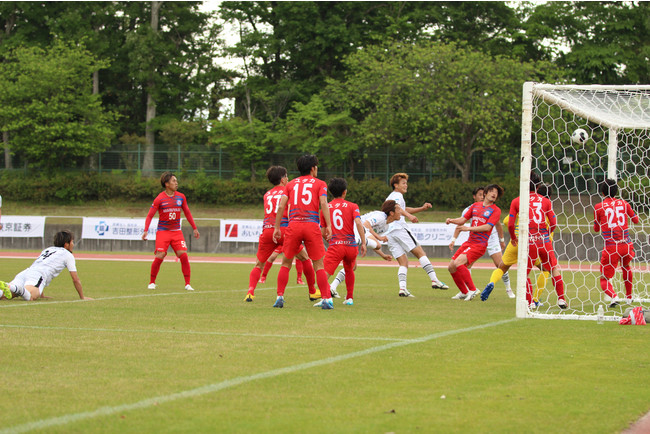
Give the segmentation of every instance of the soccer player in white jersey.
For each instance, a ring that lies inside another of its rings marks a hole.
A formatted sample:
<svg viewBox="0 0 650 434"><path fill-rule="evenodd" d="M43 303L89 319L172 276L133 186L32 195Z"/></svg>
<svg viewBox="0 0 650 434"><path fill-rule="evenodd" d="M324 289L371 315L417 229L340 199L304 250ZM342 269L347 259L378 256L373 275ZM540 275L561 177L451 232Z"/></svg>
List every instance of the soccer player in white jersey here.
<svg viewBox="0 0 650 434"><path fill-rule="evenodd" d="M364 227L364 233L367 247L376 251L384 260L388 261L392 260L392 256L384 254L381 250L381 246L380 241L386 242L387 238L384 233L388 231L389 224L398 219L401 215L401 210L394 200L387 200L382 206L381 211L372 211L361 216L361 222ZM333 281L330 285L330 289L333 297L339 298L337 290L338 285L345 281L346 274L344 269L341 269ZM357 244L361 244L361 237L357 235L355 227L355 235Z"/></svg>
<svg viewBox="0 0 650 434"><path fill-rule="evenodd" d="M43 250L39 256L30 267L16 275L10 283L0 281L0 287L2 291L2 298L10 299L15 296L19 296L28 301L37 299L42 296L44 289L66 267L69 272L81 300L92 300L92 298L84 296L82 285L77 272L75 259L72 253L74 246L74 236L70 231L64 230L54 236L54 245Z"/></svg>
<svg viewBox="0 0 650 434"><path fill-rule="evenodd" d="M488 254L492 259L495 267L499 267L502 261L502 253L505 248L505 243L504 232L500 222L494 227L498 230L493 230L490 234L488 241L487 250ZM515 295L512 290L508 272L507 271L502 275L502 279L506 288L507 295L511 298L515 298ZM474 203L483 201L485 193L484 187L476 187L472 192ZM455 245L455 241L461 231L459 227L457 227L454 233L452 240L449 246L450 250L453 250ZM461 215L463 215L473 206L471 205L464 209Z"/></svg>
<svg viewBox="0 0 650 434"><path fill-rule="evenodd" d="M403 214L399 219L392 223L387 235L389 248L392 254L397 260L399 266L398 270L399 294L400 297L414 297L407 288L407 283L408 261L407 253L410 252L418 259L423 269L428 275L431 280L433 288L448 289L449 287L438 279L435 271L430 261L422 248L415 238L406 227L405 216L413 223L417 223L419 219L411 214L423 211L433 206L428 202L417 208L407 207L403 195L407 192L408 186L408 175L405 173L397 173L391 177L390 183L393 191L385 200L394 200L400 207Z"/></svg>

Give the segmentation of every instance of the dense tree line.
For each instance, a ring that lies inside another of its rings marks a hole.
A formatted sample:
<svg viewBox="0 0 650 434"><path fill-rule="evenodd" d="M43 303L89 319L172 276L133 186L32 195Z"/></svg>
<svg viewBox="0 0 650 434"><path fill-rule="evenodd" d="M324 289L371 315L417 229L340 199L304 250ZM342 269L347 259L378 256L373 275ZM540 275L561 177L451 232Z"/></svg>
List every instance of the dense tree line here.
<svg viewBox="0 0 650 434"><path fill-rule="evenodd" d="M152 152L156 144L179 144L188 149L222 149L228 151L241 169L242 176L255 178L268 165L269 155L279 151L318 152L329 166L344 163L352 176L369 154L390 151L434 157L435 166L429 170L453 171L466 180L476 159L488 174L516 166L519 132L521 87L524 81L631 84L650 83L650 6L645 2L548 2L543 4L491 2L221 2L219 11L205 12L199 2L0 2L0 117L6 169L16 165L38 168L93 166L97 152L124 144L141 143L147 151L141 168L145 174L153 170ZM224 25L235 28L237 39L225 41ZM235 58L242 67L226 69L221 59ZM234 114L224 108L227 100L234 101Z"/></svg>

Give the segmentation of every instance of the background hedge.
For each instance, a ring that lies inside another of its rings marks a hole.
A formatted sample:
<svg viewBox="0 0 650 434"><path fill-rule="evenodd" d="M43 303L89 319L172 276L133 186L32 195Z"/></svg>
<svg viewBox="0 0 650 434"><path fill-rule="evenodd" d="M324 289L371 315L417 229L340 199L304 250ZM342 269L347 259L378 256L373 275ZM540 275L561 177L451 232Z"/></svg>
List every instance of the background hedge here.
<svg viewBox="0 0 650 434"><path fill-rule="evenodd" d="M145 201L152 200L161 190L158 178L133 175L79 172L50 174L31 174L3 171L0 175L0 195L6 200L39 203L56 203L69 205L80 204L92 201L108 201L114 199L129 202ZM264 193L271 185L267 182L250 182L234 180L224 180L199 173L195 175L179 175L179 191L183 192L193 203L197 202L222 206L237 205L258 205ZM478 183L464 183L457 179L446 179L429 182L421 181L409 183L409 188L406 198L410 206L418 206L425 202L431 202L437 209L458 210L471 203L471 192ZM347 199L363 207L379 207L391 190L386 181L378 179L362 180L349 180ZM507 209L511 200L519 194L518 178L493 180L505 189L504 197L498 203L502 209Z"/></svg>

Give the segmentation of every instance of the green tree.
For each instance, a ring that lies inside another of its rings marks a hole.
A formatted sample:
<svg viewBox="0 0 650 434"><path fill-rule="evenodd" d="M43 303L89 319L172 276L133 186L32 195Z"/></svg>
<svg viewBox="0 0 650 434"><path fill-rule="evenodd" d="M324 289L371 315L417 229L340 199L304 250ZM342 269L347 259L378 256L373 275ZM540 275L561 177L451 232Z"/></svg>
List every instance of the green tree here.
<svg viewBox="0 0 650 434"><path fill-rule="evenodd" d="M104 62L97 61L83 48L58 43L47 50L36 47L18 48L9 53L0 67L0 87L3 91L0 95L0 128L9 133L9 143L13 152L22 154L34 167L45 168L60 167L62 161L84 157L103 150L109 146L114 134L113 130L114 114L102 109L100 96L92 93L92 71L109 66Z"/></svg>
<svg viewBox="0 0 650 434"><path fill-rule="evenodd" d="M650 2L566 2L562 1L539 4L527 20L525 26L531 38L550 42L557 65L567 70L570 77L580 84L647 84L650 79Z"/></svg>
<svg viewBox="0 0 650 434"><path fill-rule="evenodd" d="M443 164L447 163L460 172L462 179L468 182L473 155L481 153L490 158L484 160L485 170L496 169L513 154L511 135L516 133L521 114L521 86L524 81L549 77L553 70L550 65L543 63L523 63L499 56L493 57L453 44L423 42L415 45L396 43L384 46L368 48L350 56L345 62L349 72L343 81L331 81L320 97L338 110L347 110L358 123L352 128L355 137L369 151L388 148L418 156L427 156Z"/></svg>

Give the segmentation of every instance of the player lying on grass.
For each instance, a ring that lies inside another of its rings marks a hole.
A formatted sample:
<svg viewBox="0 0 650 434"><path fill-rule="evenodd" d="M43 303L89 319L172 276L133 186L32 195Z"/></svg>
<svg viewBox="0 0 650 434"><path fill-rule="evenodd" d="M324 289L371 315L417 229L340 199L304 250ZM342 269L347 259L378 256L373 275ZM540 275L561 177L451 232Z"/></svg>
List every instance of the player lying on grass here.
<svg viewBox="0 0 650 434"><path fill-rule="evenodd" d="M77 272L75 259L72 253L74 248L74 235L69 231L65 230L57 233L54 237L53 245L42 251L39 256L30 267L16 275L12 281L8 283L0 281L0 287L2 291L2 298L10 299L16 296L28 301L32 301L43 297L43 291L50 283L66 267L69 272L76 290L81 300L92 300L92 298L84 296L82 285Z"/></svg>
<svg viewBox="0 0 650 434"><path fill-rule="evenodd" d="M401 209L394 200L387 200L382 206L381 210L369 212L361 216L361 220L363 227L367 247L372 249L386 261L392 260L392 257L383 253L380 242L387 242L387 237L383 234L387 232L390 224L402 215ZM333 297L340 298L337 291L337 287L346 279L346 274L345 269L341 269L338 273L333 281L330 285L330 289ZM361 238L358 233L355 233L357 244L361 245Z"/></svg>
<svg viewBox="0 0 650 434"><path fill-rule="evenodd" d="M470 232L468 239L454 254L448 268L451 275L460 291L453 299L471 301L478 291L475 286L468 268L485 253L490 235L495 225L500 224L501 210L494 204L503 194L503 188L496 184L492 184L485 187L484 201L475 203L465 211L462 217L451 219L446 219L446 224L458 225L457 230ZM471 218L471 227L463 226Z"/></svg>
<svg viewBox="0 0 650 434"><path fill-rule="evenodd" d="M358 205L345 200L347 193L347 182L341 178L334 178L328 183L328 188L334 199L328 205L329 210L324 211L329 212L332 225L332 235L324 259L324 268L328 277L334 274L339 264L343 262L343 268L347 274L346 283L347 294L343 305L353 305L353 298L355 278L356 258L360 247L362 256L366 255L366 243L365 236L361 222L361 218ZM360 233L361 241L357 243L354 228ZM322 306L322 300L314 306ZM326 236L324 229L322 237ZM325 216L321 216L322 223Z"/></svg>
<svg viewBox="0 0 650 434"><path fill-rule="evenodd" d="M488 255L492 258L495 267L498 267L502 261L502 252L505 247L504 231L502 225L499 223L495 226L496 230L491 231L489 238L487 248ZM506 292L509 298L516 298L511 288L510 278L507 271L503 274L502 279L506 288ZM474 203L484 201L485 191L484 187L476 187L472 194ZM455 241L461 231L460 227L456 227L452 240L448 247L453 251L455 245ZM471 205L465 209L461 215L464 215L471 207Z"/></svg>
<svg viewBox="0 0 650 434"><path fill-rule="evenodd" d="M267 179L274 186L263 195L264 212L263 229L259 239L256 263L249 276L249 288L245 298L245 302L252 302L255 296L254 292L262 271L262 266L277 249L283 249L284 235L288 223L286 207L282 217L280 238L275 240L273 236L276 216L281 198L288 180L288 176L286 168L282 166L271 166L267 171ZM296 256L296 263L301 265L305 270L305 275L309 285L310 300L314 301L321 297L315 286L315 278L313 268L304 248L300 245L300 249ZM287 277L293 260L282 260L282 266L280 273L284 273L286 268Z"/></svg>

